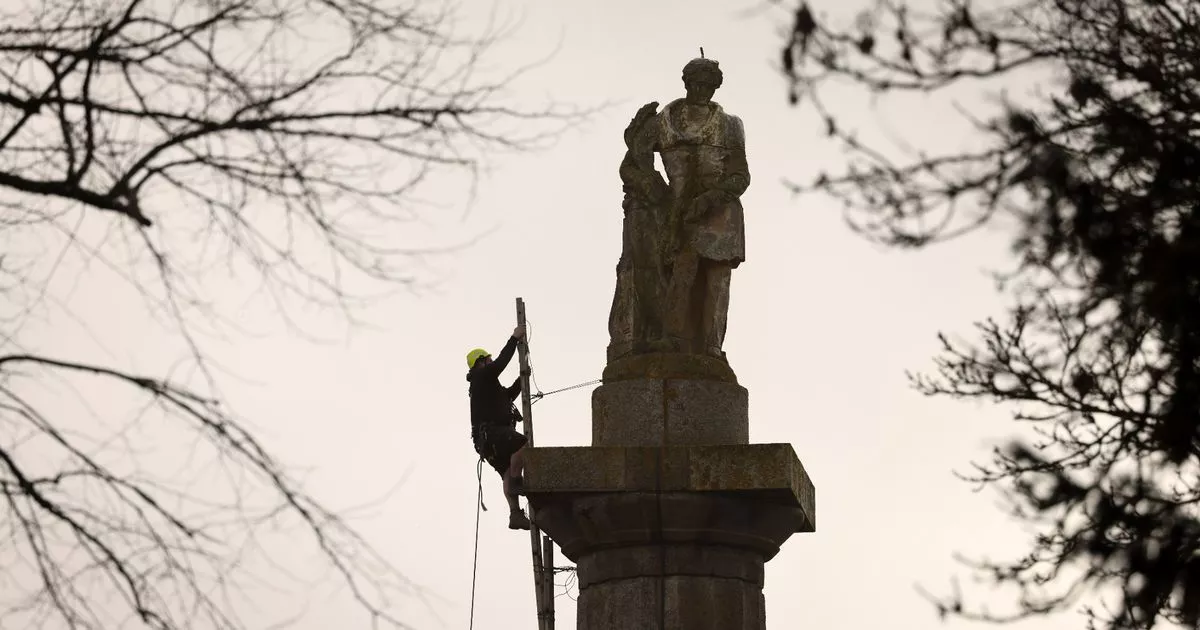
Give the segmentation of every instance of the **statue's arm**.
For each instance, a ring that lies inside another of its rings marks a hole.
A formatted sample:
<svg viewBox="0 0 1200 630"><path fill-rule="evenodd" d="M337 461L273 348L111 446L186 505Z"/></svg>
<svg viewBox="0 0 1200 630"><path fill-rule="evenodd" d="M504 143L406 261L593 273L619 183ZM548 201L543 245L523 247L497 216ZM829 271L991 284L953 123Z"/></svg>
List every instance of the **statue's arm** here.
<svg viewBox="0 0 1200 630"><path fill-rule="evenodd" d="M723 191L736 197L740 197L748 188L750 181L750 175L746 155L744 125L739 117L731 117L728 133L727 143L730 150L724 176L717 187Z"/></svg>

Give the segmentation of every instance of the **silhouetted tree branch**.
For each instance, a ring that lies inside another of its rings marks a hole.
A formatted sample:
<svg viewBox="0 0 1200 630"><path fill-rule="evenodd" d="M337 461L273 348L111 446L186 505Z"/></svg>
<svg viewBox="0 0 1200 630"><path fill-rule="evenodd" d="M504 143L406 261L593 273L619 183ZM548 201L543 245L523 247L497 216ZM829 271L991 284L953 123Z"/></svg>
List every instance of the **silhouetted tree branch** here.
<svg viewBox="0 0 1200 630"><path fill-rule="evenodd" d="M166 629L192 627L243 628L227 600L209 591L238 587L241 556L238 549L255 530L274 521L296 518L373 617L397 627L407 627L383 606L371 589L416 593L394 570L375 558L392 576L356 556L374 557L374 551L337 517L306 494L246 428L220 409L220 404L167 382L101 367L26 355L0 355L0 409L12 434L50 443L53 457L22 464L18 448L0 448L0 494L4 502L4 525L17 552L7 562L31 564L41 581L6 587L6 596L24 595L2 618L33 622L53 619L69 628L105 628L127 622L119 608L146 627ZM130 472L127 461L109 466L78 436L72 436L18 393L16 380L46 378L43 369L89 374L139 391L239 475L224 489L229 495L187 488L196 480L174 481L150 477L144 469Z"/></svg>
<svg viewBox="0 0 1200 630"><path fill-rule="evenodd" d="M1002 622L1082 606L1092 627L1151 628L1158 624L1200 625L1200 224L1200 4L1178 0L1034 0L987 3L954 0L926 10L881 0L845 30L821 22L806 3L796 9L782 64L796 102L812 104L825 118L827 132L851 151L849 170L796 189L827 192L845 201L853 225L871 238L909 248L962 234L1003 214L1021 219L1012 244L1021 265L1004 279L1016 302L1006 321L981 324L978 343L944 341L936 376L913 376L917 388L927 394L1015 403L1015 419L1031 426L1038 439L1001 448L968 479L1006 490L1016 518L1035 527L1028 554L1008 561L973 564L998 586L1017 586L1020 593L1010 614L986 613L955 598L938 602L943 613ZM999 115L974 116L983 148L897 160L843 128L821 98L824 84L833 79L847 80L881 96L910 90L938 94L973 81L972 90L998 90L1001 81L1041 81L1049 95L1006 104Z"/></svg>
<svg viewBox="0 0 1200 630"><path fill-rule="evenodd" d="M407 263L416 252L394 245L399 230L419 217L421 200L413 194L431 175L460 171L470 176L486 151L532 148L578 115L553 108L526 110L506 104L505 87L526 68L488 79L479 68L496 35L458 39L447 6L406 0L22 0L0 7L0 231L6 244L0 251L0 402L0 621L0 626L105 629L124 627L237 629L263 626L238 617L244 588L259 580L251 554L271 559L264 533L296 525L289 552L310 544L368 615L372 626L406 627L394 606L420 592L298 483L234 413L223 406L197 327L206 322L232 322L215 298L214 270L254 282L283 308L294 297L349 313L370 283L405 284L414 278ZM54 309L45 285L69 251L138 289L145 303L119 305L125 314L147 309L175 325L202 377L185 381L41 352L24 338L25 323ZM48 382L103 384L110 395L142 406L142 412L111 434L65 415L38 390ZM178 448L201 467L185 467L177 454L159 452Z"/></svg>

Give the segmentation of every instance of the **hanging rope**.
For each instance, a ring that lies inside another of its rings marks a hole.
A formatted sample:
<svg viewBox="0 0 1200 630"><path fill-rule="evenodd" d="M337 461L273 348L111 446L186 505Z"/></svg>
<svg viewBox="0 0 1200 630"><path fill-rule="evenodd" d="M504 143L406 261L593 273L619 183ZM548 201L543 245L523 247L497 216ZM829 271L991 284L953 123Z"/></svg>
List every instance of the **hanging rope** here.
<svg viewBox="0 0 1200 630"><path fill-rule="evenodd" d="M483 499L482 476L483 459L481 457L477 463L478 494L474 541L474 550L470 607L469 629L473 630L474 613L476 598L480 521L481 511L488 511ZM576 567L570 566L554 566L552 574L567 573L571 574L565 586L569 597L569 588L573 584Z"/></svg>
<svg viewBox="0 0 1200 630"><path fill-rule="evenodd" d="M477 463L477 474L478 498L477 517L480 510L487 511L487 508L483 500L482 475L482 468L484 461L484 459L481 455Z"/></svg>
<svg viewBox="0 0 1200 630"><path fill-rule="evenodd" d="M482 472L483 459L481 456L477 463L477 480L478 484L477 503L477 509L475 525L474 544L474 551L470 610L470 622L469 627L473 630L473 624L475 604L476 584L478 561L480 515L482 511L488 511L483 501Z"/></svg>

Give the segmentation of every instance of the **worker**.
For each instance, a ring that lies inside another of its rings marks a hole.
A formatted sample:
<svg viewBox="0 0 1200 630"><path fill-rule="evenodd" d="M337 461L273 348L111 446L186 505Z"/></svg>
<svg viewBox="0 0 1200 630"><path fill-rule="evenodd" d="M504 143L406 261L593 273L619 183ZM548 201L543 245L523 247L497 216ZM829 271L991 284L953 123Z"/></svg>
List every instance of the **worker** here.
<svg viewBox="0 0 1200 630"><path fill-rule="evenodd" d="M521 489L521 478L523 467L523 450L527 438L516 430L516 424L523 419L513 402L522 390L519 377L510 387L503 387L498 379L512 358L518 343L525 335L525 329L519 325L495 359L483 348L472 349L467 355L469 389L473 444L477 454L499 473L503 482L504 494L510 509L509 528L527 530L531 528L530 521L519 506L518 495Z"/></svg>

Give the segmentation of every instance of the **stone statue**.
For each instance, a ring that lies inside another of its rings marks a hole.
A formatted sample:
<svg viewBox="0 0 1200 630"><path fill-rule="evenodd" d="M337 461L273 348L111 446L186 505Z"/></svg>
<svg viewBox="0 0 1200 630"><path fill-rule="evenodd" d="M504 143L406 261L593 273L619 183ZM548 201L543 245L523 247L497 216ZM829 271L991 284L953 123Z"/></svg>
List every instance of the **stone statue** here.
<svg viewBox="0 0 1200 630"><path fill-rule="evenodd" d="M654 138L650 133L654 128L646 123L656 115L658 103L654 102L641 107L625 131L627 151L619 169L625 195L622 205L624 210L622 254L617 266L617 278L609 324L610 338L609 358L663 349L663 321L662 305L666 292L666 279L662 258L666 220L666 211L670 190L667 183L654 167Z"/></svg>
<svg viewBox="0 0 1200 630"><path fill-rule="evenodd" d="M723 360L731 272L745 260L744 214L739 199L750 183L742 121L711 100L723 77L716 61L702 58L690 61L682 70L686 97L673 101L656 114L657 102L642 106L624 134L628 149L620 170L625 192L624 244L610 320L609 363L626 356L647 353L678 353L709 356ZM667 181L654 169L654 152L661 154Z"/></svg>

